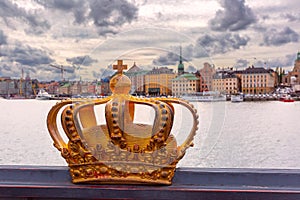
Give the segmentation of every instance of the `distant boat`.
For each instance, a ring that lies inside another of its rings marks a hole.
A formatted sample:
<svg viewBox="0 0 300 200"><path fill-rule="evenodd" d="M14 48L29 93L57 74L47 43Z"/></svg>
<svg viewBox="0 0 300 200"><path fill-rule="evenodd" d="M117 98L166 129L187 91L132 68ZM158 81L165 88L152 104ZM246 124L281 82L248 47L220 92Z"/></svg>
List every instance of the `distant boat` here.
<svg viewBox="0 0 300 200"><path fill-rule="evenodd" d="M40 89L36 97L37 100L48 100L53 99L53 96L51 95L43 89Z"/></svg>
<svg viewBox="0 0 300 200"><path fill-rule="evenodd" d="M210 91L208 92L202 92L192 93L186 94L182 96L182 99L187 100L191 102L211 102L226 101L226 96L222 94L218 93L220 92L214 92Z"/></svg>
<svg viewBox="0 0 300 200"><path fill-rule="evenodd" d="M244 95L242 94L234 94L232 95L231 96L231 102L243 102L244 100Z"/></svg>
<svg viewBox="0 0 300 200"><path fill-rule="evenodd" d="M280 101L285 102L294 102L294 99L288 94L281 94L280 98L279 99Z"/></svg>

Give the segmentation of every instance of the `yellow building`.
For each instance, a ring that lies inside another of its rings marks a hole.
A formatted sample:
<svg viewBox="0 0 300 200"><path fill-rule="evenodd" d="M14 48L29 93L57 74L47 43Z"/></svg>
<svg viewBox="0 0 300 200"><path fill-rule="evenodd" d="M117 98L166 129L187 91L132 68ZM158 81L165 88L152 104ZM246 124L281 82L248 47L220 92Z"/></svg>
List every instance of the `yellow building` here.
<svg viewBox="0 0 300 200"><path fill-rule="evenodd" d="M175 96L181 96L185 94L194 93L201 91L199 89L200 84L199 83L200 79L193 74L185 73L187 74L183 74L173 79L172 80L172 95Z"/></svg>
<svg viewBox="0 0 300 200"><path fill-rule="evenodd" d="M167 67L160 67L162 68L155 67L145 75L145 91L146 95L154 96L167 95L172 95L172 81L170 81L176 77L176 76L172 69L168 69Z"/></svg>
<svg viewBox="0 0 300 200"><path fill-rule="evenodd" d="M241 82L242 92L246 94L264 94L273 92L277 83L277 77L274 71L275 70L262 68L248 67L248 68L242 71L237 72L241 78Z"/></svg>
<svg viewBox="0 0 300 200"><path fill-rule="evenodd" d="M217 72L214 76L212 80L212 90L215 91L219 91L220 93L227 94L235 94L241 91L240 82L240 78L236 75L232 73L234 72L230 73L225 72L221 71L223 72Z"/></svg>

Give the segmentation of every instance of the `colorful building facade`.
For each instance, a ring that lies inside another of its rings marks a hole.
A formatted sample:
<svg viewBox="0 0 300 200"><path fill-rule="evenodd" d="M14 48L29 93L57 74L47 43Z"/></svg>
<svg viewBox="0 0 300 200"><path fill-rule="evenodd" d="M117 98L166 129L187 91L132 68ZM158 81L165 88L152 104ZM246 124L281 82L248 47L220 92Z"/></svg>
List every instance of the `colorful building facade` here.
<svg viewBox="0 0 300 200"><path fill-rule="evenodd" d="M172 80L172 95L175 96L181 96L186 94L195 93L200 91L200 83L199 85L200 79L195 74L185 73L173 79Z"/></svg>
<svg viewBox="0 0 300 200"><path fill-rule="evenodd" d="M140 68L134 63L134 64L129 70L124 73L127 77L128 76L131 81L131 93L133 94L144 95L145 93L145 75L149 72Z"/></svg>
<svg viewBox="0 0 300 200"><path fill-rule="evenodd" d="M200 92L208 91L212 91L212 82L213 76L214 76L216 72L215 68L208 63L204 63L204 67L201 69L197 71L197 73L200 78L199 86L200 88Z"/></svg>
<svg viewBox="0 0 300 200"><path fill-rule="evenodd" d="M229 72L223 71L219 71L213 76L212 83L212 90L214 91L218 91L224 94L235 94L240 92L241 90L241 82L240 78L231 71Z"/></svg>
<svg viewBox="0 0 300 200"><path fill-rule="evenodd" d="M257 68L252 66L242 71L238 71L236 72L237 76L241 77L241 89L243 93L248 94L261 94L272 93L275 89L276 86L278 82L278 77L274 71L275 70L262 68L261 67Z"/></svg>
<svg viewBox="0 0 300 200"><path fill-rule="evenodd" d="M176 76L172 69L165 67L157 68L159 67L155 67L145 75L145 91L146 95L153 96L168 95L172 95L172 78L173 80Z"/></svg>

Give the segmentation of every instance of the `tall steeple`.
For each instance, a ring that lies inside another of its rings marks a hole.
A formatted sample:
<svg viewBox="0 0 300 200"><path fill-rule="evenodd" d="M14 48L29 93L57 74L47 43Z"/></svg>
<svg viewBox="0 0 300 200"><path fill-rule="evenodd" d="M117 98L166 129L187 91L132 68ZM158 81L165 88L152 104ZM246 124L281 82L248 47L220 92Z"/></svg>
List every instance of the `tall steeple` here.
<svg viewBox="0 0 300 200"><path fill-rule="evenodd" d="M178 68L178 75L184 74L184 66L182 60L182 48L180 45L180 58Z"/></svg>

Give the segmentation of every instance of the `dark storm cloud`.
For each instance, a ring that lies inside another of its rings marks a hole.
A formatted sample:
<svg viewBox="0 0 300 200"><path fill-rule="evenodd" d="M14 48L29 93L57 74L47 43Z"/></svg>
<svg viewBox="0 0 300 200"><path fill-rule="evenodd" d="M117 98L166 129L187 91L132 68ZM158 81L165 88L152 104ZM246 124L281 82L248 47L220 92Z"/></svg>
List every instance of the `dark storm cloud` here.
<svg viewBox="0 0 300 200"><path fill-rule="evenodd" d="M234 50L239 49L244 46L246 46L249 40L250 40L249 37L245 36L244 37L239 35L240 34L222 33L224 34L213 35L209 35L207 34L201 37L197 40L196 46L194 49L194 57L206 57L206 56L215 54L224 53Z"/></svg>
<svg viewBox="0 0 300 200"><path fill-rule="evenodd" d="M185 71L192 73L192 72L196 72L198 70L193 66L189 65Z"/></svg>
<svg viewBox="0 0 300 200"><path fill-rule="evenodd" d="M67 1L55 0L37 0L36 2L42 5L47 8L58 10L62 10L63 12L67 12L71 13L74 17L74 23L80 24L84 24L88 22L92 22L96 27L99 35L113 34L117 33L117 28L122 26L123 24L128 23L132 21L137 18L137 7L130 3L125 0L100 0L102 1L94 0L85 1L81 0L71 0Z"/></svg>
<svg viewBox="0 0 300 200"><path fill-rule="evenodd" d="M15 62L13 61L20 63L21 65L36 66L42 65L45 64L49 64L54 61L48 54L46 51L32 47L28 45L25 45L21 43L18 42L14 45L10 45L8 48L8 46L1 49L1 54L5 59L10 61L11 62Z"/></svg>
<svg viewBox="0 0 300 200"><path fill-rule="evenodd" d="M296 54L288 54L283 57L281 57L271 58L266 60L262 60L257 58L251 58L250 60L244 59L238 59L234 65L232 66L235 68L244 68L249 67L250 64L254 66L255 67L274 68L273 69L277 67L288 67L293 66L294 62L296 59Z"/></svg>
<svg viewBox="0 0 300 200"><path fill-rule="evenodd" d="M288 54L283 57L275 58L265 61L260 61L260 59L257 63L257 65L263 66L263 65L267 67L273 68L280 67L288 67L293 66L294 62L296 59L296 53L294 54Z"/></svg>
<svg viewBox="0 0 300 200"><path fill-rule="evenodd" d="M167 54L161 55L156 59L155 59L151 62L155 65L175 65L179 63L180 55L180 46L176 47L172 47L170 48L175 50L165 53ZM182 60L185 61L190 61L192 60L193 50L193 46L191 45L189 45L182 48Z"/></svg>
<svg viewBox="0 0 300 200"><path fill-rule="evenodd" d="M286 27L281 30L278 30L274 28L272 28L268 30L263 33L263 44L261 45L270 46L278 46L286 44L286 43L297 42L299 41L299 34L290 28L288 27Z"/></svg>
<svg viewBox="0 0 300 200"><path fill-rule="evenodd" d="M296 14L286 13L285 14L281 14L282 17L285 18L290 22L300 21L300 14Z"/></svg>
<svg viewBox="0 0 300 200"><path fill-rule="evenodd" d="M134 18L135 20L136 16L137 8L133 5L124 0L105 0L99 1L95 0L91 0L90 7L91 11L90 11L89 15L93 20L95 25L98 26L105 26L103 27L109 26L113 26L117 25L119 26L125 23L126 22L131 22Z"/></svg>
<svg viewBox="0 0 300 200"><path fill-rule="evenodd" d="M176 54L172 52L168 52L166 55L162 55L158 57L159 58L153 60L153 64L156 65L175 65L179 60L179 55Z"/></svg>
<svg viewBox="0 0 300 200"><path fill-rule="evenodd" d="M7 43L7 39L6 34L5 36L2 30L0 30L0 45L8 44Z"/></svg>
<svg viewBox="0 0 300 200"><path fill-rule="evenodd" d="M86 21L86 16L89 8L88 7L89 3L88 1L80 0L36 0L36 2L48 9L60 10L64 12L69 12L73 14L76 23L80 24Z"/></svg>
<svg viewBox="0 0 300 200"><path fill-rule="evenodd" d="M221 54L241 48L247 45L250 38L246 36L240 36L239 34L225 33L214 35L210 34L206 34L202 36L197 40L196 44L191 44L183 48L182 53L183 51L183 61L190 61L194 58L203 58L211 56L217 54ZM164 55L160 55L157 59L154 59L152 63L155 65L176 65L179 61L179 52L172 51L174 52L169 52ZM179 49L179 47L176 48Z"/></svg>
<svg viewBox="0 0 300 200"><path fill-rule="evenodd" d="M234 65L234 68L238 68L236 69L240 68L244 68L248 67L249 63L249 61L245 59L238 59Z"/></svg>
<svg viewBox="0 0 300 200"><path fill-rule="evenodd" d="M90 56L86 55L87 56L80 56L71 58L67 58L66 61L74 65L80 65L89 66L93 63L97 62L97 60L96 59L92 59Z"/></svg>
<svg viewBox="0 0 300 200"><path fill-rule="evenodd" d="M73 9L75 7L82 6L84 3L84 1L72 0L36 0L36 2L44 6L45 7L49 8L53 8L62 10L67 11Z"/></svg>
<svg viewBox="0 0 300 200"><path fill-rule="evenodd" d="M14 74L14 70L9 64L2 61L0 63L0 76L14 76L15 72Z"/></svg>
<svg viewBox="0 0 300 200"><path fill-rule="evenodd" d="M5 63L2 65L2 68L6 71L11 71L11 67L9 66Z"/></svg>
<svg viewBox="0 0 300 200"><path fill-rule="evenodd" d="M100 73L95 71L92 71L93 78L98 79L99 79L100 75Z"/></svg>
<svg viewBox="0 0 300 200"><path fill-rule="evenodd" d="M251 24L256 22L256 18L250 7L246 6L244 0L220 0L220 3L223 8L222 10L218 10L216 13L215 17L209 21L209 25L212 30L219 31L225 31L227 30L232 31L236 31L245 29Z"/></svg>
<svg viewBox="0 0 300 200"><path fill-rule="evenodd" d="M92 75L97 76L99 76L96 78L105 78L113 75L115 73L114 69L113 71L111 66L110 66L106 68L101 68L99 69L99 73L96 72Z"/></svg>
<svg viewBox="0 0 300 200"><path fill-rule="evenodd" d="M26 9L21 8L16 4L8 0L3 0L1 1L0 2L0 16L9 27L9 23L8 20L11 19L19 19L23 21L31 27L32 28L27 30L30 30L32 34L33 33L39 34L44 32L49 29L50 29L51 26L47 20L45 20L36 13L32 13L25 10Z"/></svg>

